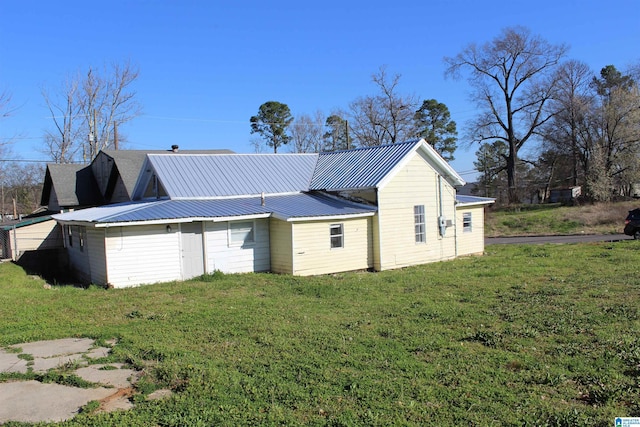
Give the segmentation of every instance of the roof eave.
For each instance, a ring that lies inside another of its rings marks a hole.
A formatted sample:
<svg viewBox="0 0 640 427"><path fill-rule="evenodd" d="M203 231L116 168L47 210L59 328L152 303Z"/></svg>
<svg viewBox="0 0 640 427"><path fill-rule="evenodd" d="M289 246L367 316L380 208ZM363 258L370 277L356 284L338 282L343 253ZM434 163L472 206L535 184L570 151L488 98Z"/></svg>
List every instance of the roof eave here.
<svg viewBox="0 0 640 427"><path fill-rule="evenodd" d="M273 217L287 222L298 222L321 221L334 221L357 218L368 217L374 216L376 213L376 211L372 211L370 212L365 212L349 214L335 215L316 216L294 217L289 217L281 215L275 214L274 213Z"/></svg>
<svg viewBox="0 0 640 427"><path fill-rule="evenodd" d="M271 217L271 213L262 213L260 214L256 214L220 217L199 217L177 218L157 219L151 220L137 221L99 222L95 223L95 228L123 227L121 226L151 225L170 224L197 222L221 222L234 221L258 219Z"/></svg>
<svg viewBox="0 0 640 427"><path fill-rule="evenodd" d="M456 202L456 208L459 207L468 207L472 206L489 205L495 203L495 199L493 200L478 201L470 202Z"/></svg>

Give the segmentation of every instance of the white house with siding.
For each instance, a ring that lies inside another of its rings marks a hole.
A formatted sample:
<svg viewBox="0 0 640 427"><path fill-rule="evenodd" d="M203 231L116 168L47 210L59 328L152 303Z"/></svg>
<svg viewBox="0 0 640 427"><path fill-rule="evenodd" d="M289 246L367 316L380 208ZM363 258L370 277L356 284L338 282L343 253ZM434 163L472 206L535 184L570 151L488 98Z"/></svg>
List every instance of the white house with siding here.
<svg viewBox="0 0 640 427"><path fill-rule="evenodd" d="M121 287L175 280L184 280L217 270L228 273L263 272L310 275L365 269L384 270L454 258L461 255L482 253L484 249L484 207L494 200L468 196L456 197L456 187L464 185L462 178L423 139L392 145L318 154L197 154L191 155L151 154L147 155L133 192L133 202L97 207L53 216L62 226L70 265L80 280L91 283Z"/></svg>

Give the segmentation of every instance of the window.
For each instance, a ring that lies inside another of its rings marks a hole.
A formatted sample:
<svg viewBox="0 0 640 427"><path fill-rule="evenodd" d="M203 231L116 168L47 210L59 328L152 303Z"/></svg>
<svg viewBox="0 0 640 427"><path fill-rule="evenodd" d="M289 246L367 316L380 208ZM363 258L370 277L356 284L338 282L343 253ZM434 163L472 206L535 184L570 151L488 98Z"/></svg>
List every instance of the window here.
<svg viewBox="0 0 640 427"><path fill-rule="evenodd" d="M330 224L330 246L333 250L333 248L340 248L344 247L344 237L343 224Z"/></svg>
<svg viewBox="0 0 640 427"><path fill-rule="evenodd" d="M464 213L463 214L463 232L471 232L472 230L472 213L470 212L466 212Z"/></svg>
<svg viewBox="0 0 640 427"><path fill-rule="evenodd" d="M73 247L73 239L72 226L70 225L67 226L67 231L68 243L69 247Z"/></svg>
<svg viewBox="0 0 640 427"><path fill-rule="evenodd" d="M85 244L86 240L86 227L78 227L79 243L80 251L84 251Z"/></svg>
<svg viewBox="0 0 640 427"><path fill-rule="evenodd" d="M254 221L244 221L240 222L229 222L229 239L230 245L241 245L250 244L255 242L254 231Z"/></svg>
<svg viewBox="0 0 640 427"><path fill-rule="evenodd" d="M424 205L415 205L414 208L414 215L415 237L415 243L426 243L425 222L425 216Z"/></svg>

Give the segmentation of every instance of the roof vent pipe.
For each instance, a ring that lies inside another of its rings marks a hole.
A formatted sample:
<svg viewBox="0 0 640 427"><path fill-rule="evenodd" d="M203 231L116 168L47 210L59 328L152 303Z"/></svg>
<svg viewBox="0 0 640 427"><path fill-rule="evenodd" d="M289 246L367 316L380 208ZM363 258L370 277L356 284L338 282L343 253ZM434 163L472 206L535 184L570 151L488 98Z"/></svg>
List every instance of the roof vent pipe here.
<svg viewBox="0 0 640 427"><path fill-rule="evenodd" d="M171 146L171 151L175 153L177 153L179 150L179 145L175 145L175 144Z"/></svg>
<svg viewBox="0 0 640 427"><path fill-rule="evenodd" d="M265 206L265 195L263 191L261 194L261 206Z"/></svg>

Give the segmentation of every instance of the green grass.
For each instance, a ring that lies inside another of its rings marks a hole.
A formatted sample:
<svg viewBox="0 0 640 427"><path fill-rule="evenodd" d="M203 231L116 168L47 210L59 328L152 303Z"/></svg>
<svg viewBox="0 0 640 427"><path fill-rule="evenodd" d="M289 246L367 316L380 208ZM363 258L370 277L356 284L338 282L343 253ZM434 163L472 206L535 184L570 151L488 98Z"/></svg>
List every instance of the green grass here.
<svg viewBox="0 0 640 427"><path fill-rule="evenodd" d="M578 245L489 246L486 255L379 273L353 273L307 278L263 274L229 275L218 274L189 282L160 284L124 290L63 287L43 289L43 282L25 276L16 265L0 264L0 346L43 339L90 337L102 340L119 339L109 362L124 362L143 370L139 391L145 393L167 386L176 393L166 401L146 401L138 395L134 410L107 414L86 411L70 421L56 425L134 426L285 425L350 426L425 425L610 426L615 416L640 416L640 244L634 241Z"/></svg>
<svg viewBox="0 0 640 427"><path fill-rule="evenodd" d="M593 234L613 234L622 233L624 226L624 220L629 210L640 207L640 202L632 201L623 202L569 207L557 205L524 205L513 208L494 208L486 210L485 232L488 237L509 236L554 235Z"/></svg>

